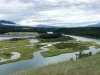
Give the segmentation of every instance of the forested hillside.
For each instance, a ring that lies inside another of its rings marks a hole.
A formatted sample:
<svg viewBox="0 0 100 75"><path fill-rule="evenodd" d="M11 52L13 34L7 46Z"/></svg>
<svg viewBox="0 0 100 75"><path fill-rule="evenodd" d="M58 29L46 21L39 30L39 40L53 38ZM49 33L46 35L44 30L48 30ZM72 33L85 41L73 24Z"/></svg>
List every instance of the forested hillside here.
<svg viewBox="0 0 100 75"><path fill-rule="evenodd" d="M89 37L100 38L100 27L80 27L76 28L63 28L62 31L63 33L72 35L76 35L85 36ZM59 32L61 32L60 30Z"/></svg>

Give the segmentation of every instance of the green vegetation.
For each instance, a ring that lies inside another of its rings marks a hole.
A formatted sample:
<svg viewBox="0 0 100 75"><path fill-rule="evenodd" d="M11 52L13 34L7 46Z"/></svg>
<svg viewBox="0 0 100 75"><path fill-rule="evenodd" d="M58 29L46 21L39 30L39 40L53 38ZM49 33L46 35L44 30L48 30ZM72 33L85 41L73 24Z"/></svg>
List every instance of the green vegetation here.
<svg viewBox="0 0 100 75"><path fill-rule="evenodd" d="M37 51L38 49L39 51L39 47L36 45L32 45L30 44L28 39L22 39L24 40L20 40L14 41L15 40L11 41L13 40L0 41L0 50L1 48L0 53L4 53L2 54L0 54L0 57L6 58L10 58L11 57L10 53L13 52L19 52L21 55L21 57L17 59L13 60L10 60L6 62L0 62L0 64L2 64L10 62L15 62L16 61L29 59L33 58L33 52ZM10 54L7 54L8 53Z"/></svg>
<svg viewBox="0 0 100 75"><path fill-rule="evenodd" d="M99 54L85 58L80 59L76 61L72 61L62 62L57 64L49 65L48 66L36 69L28 70L30 71L25 71L17 73L11 74L9 75L100 75L100 54Z"/></svg>
<svg viewBox="0 0 100 75"><path fill-rule="evenodd" d="M3 58L8 59L13 55L9 53L4 52L6 53L0 53L0 57Z"/></svg>
<svg viewBox="0 0 100 75"><path fill-rule="evenodd" d="M61 34L59 33L53 33L52 31L52 34L45 33L41 33L39 36L40 38L47 39L57 38L61 36Z"/></svg>
<svg viewBox="0 0 100 75"><path fill-rule="evenodd" d="M68 42L64 42L58 43L48 48L50 49L50 50L43 52L42 53L43 56L45 57L49 57L58 55L66 53L68 53L71 52L69 53L74 52L81 51L89 49L90 46L95 46L96 48L100 48L100 45L97 44L93 42L87 42L73 41L66 41Z"/></svg>
<svg viewBox="0 0 100 75"><path fill-rule="evenodd" d="M43 35L40 36L42 37L38 37L41 43L42 42L61 42L56 44L55 44L52 46L50 46L48 51L42 52L42 55L45 57L49 57L58 55L66 53L67 53L71 52L69 53L74 52L81 51L89 49L90 46L95 46L96 48L100 48L100 45L95 43L96 42L87 42L75 41L77 40L73 38L68 36L64 36L62 35L56 38L52 38L50 37L54 35L49 34L51 35L47 34L43 34ZM51 38L48 38L49 37Z"/></svg>
<svg viewBox="0 0 100 75"><path fill-rule="evenodd" d="M11 53L13 52L17 52L21 54L21 57L17 59L13 60L11 60L4 62L0 62L0 64L10 63L11 62L15 62L20 60L24 60L33 58L33 52L37 51L37 49L38 51L41 46L37 43L38 44L31 44L29 43L29 39L14 38L14 39L2 41L0 41L0 57L7 59L11 57L12 56ZM76 40L70 37L61 36L59 37L54 39L50 39L49 38L49 42L55 42L64 41L68 41L71 40L69 41ZM41 41L39 42L41 43L45 41L46 43L48 40L47 39L43 39L44 41ZM6 54L7 53L9 54Z"/></svg>
<svg viewBox="0 0 100 75"><path fill-rule="evenodd" d="M100 30L100 27L77 27L75 28L64 28L62 29L62 33L72 35L84 36L89 37L96 38L100 39L100 32L99 34ZM61 32L60 30L59 32Z"/></svg>
<svg viewBox="0 0 100 75"><path fill-rule="evenodd" d="M29 43L30 45L29 40L25 40L27 39L23 40L19 40L15 41L10 40L0 41L0 46L1 50L3 48L8 48L21 46L29 45Z"/></svg>
<svg viewBox="0 0 100 75"><path fill-rule="evenodd" d="M65 36L61 36L63 35L59 36L58 38L43 38L39 37L40 42L60 42L64 41L75 40L75 39L68 36L67 37Z"/></svg>
<svg viewBox="0 0 100 75"><path fill-rule="evenodd" d="M40 47L39 43L34 44L30 44L29 41L29 39L18 39L14 38L14 39L2 41L0 41L0 57L7 59L11 57L13 55L10 53L15 52L17 52L21 54L21 57L17 59L13 60L5 61L7 62L0 62L0 64L8 63L13 62L17 62L15 61L30 59L34 57L33 54L33 52L38 51L41 46ZM40 39L40 43L45 42L52 42L50 43L58 42L62 42L60 43L54 44L50 47L48 48L51 50L43 52L42 51L42 55L45 57L55 56L57 55L66 53L71 52L82 51L86 49L89 49L90 46L95 46L96 48L100 48L100 45L97 44L93 42L85 42L77 41L73 38L64 36L60 36L60 37L53 39L48 39L38 38Z"/></svg>

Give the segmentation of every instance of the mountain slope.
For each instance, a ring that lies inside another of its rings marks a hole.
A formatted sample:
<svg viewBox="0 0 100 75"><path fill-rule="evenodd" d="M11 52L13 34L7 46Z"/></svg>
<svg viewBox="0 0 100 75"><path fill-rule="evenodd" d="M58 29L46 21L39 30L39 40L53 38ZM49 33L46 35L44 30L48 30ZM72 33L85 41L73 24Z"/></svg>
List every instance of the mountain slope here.
<svg viewBox="0 0 100 75"><path fill-rule="evenodd" d="M14 24L12 25L17 24L11 21L4 20L0 20L0 25L8 25L12 24L10 25Z"/></svg>
<svg viewBox="0 0 100 75"><path fill-rule="evenodd" d="M96 23L98 24L88 25L88 27L100 27L100 23Z"/></svg>

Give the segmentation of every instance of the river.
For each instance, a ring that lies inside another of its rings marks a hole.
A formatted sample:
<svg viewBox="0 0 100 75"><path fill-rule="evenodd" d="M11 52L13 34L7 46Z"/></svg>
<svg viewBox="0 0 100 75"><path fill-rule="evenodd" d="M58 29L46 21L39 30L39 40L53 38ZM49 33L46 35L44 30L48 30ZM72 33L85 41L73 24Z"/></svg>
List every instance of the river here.
<svg viewBox="0 0 100 75"><path fill-rule="evenodd" d="M51 57L48 57L44 58L41 54L41 52L49 50L50 49L46 48L52 44L46 43L45 46L41 47L39 51L33 53L34 57L33 59L23 60L17 62L5 64L4 65L0 65L0 75L9 75L7 74L19 71L22 71L34 68L37 68L48 65L49 64L54 64L59 62L66 61L70 60L72 57L75 61L76 59L76 53L80 53L79 52L67 53ZM69 36L81 41L92 41L97 43L100 44L100 40L89 38L82 37L69 35L65 35L65 36ZM96 49L95 47L90 47L90 49L88 50L84 50L84 53L93 52L91 53L95 54L100 51L100 49ZM2 38L3 41L5 38L4 36L4 39ZM7 36L6 38L8 39ZM1 36L0 38L1 40Z"/></svg>

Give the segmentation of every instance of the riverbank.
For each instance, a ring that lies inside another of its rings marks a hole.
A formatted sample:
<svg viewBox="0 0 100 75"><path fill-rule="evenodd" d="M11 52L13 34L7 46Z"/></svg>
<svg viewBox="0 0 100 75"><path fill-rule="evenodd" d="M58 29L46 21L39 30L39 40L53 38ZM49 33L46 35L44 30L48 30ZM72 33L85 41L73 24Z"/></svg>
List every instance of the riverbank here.
<svg viewBox="0 0 100 75"><path fill-rule="evenodd" d="M34 69L27 71L20 72L12 74L9 75L100 75L100 54L96 54L98 55L94 55L86 58L79 59L76 61L63 62L56 64L51 65L44 67L36 69Z"/></svg>

